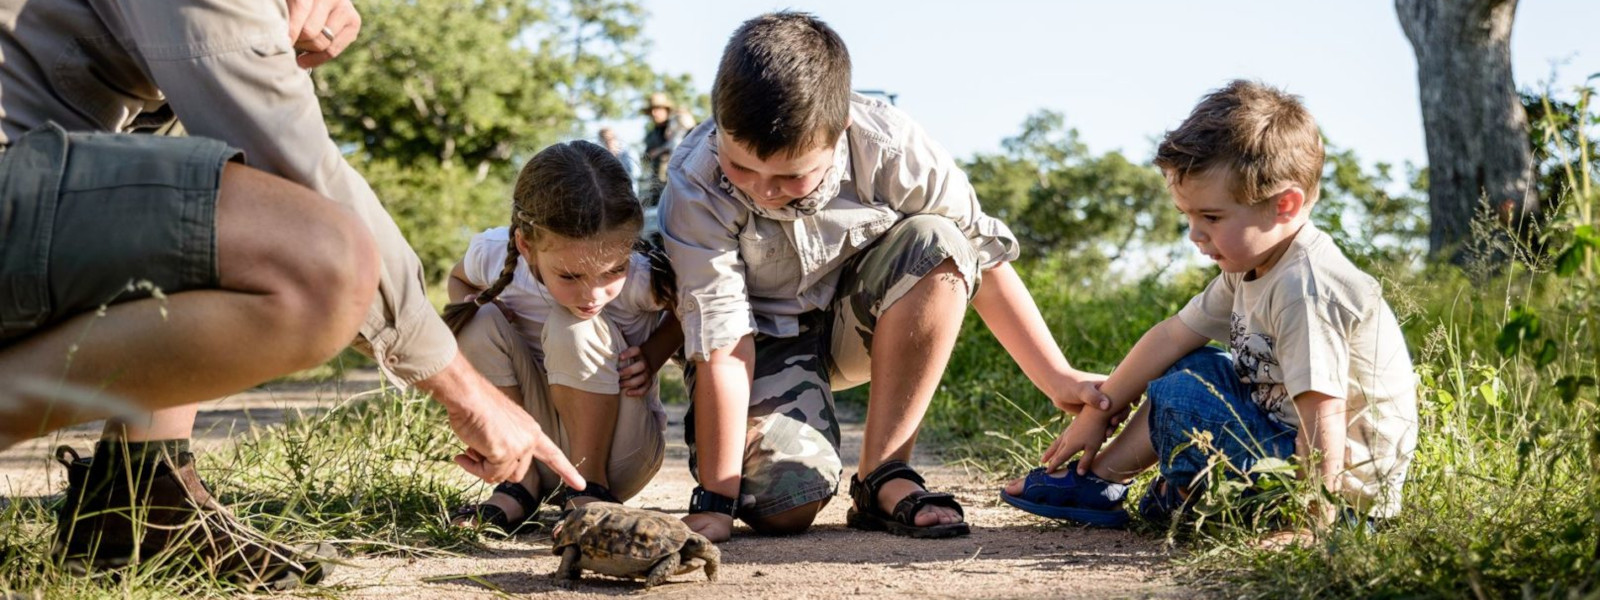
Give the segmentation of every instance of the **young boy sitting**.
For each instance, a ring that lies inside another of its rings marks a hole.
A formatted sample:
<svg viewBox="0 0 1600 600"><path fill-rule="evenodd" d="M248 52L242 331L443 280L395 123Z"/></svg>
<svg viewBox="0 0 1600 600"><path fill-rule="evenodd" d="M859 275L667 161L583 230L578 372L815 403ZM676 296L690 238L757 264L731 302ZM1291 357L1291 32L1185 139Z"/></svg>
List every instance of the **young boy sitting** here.
<svg viewBox="0 0 1600 600"><path fill-rule="evenodd" d="M1191 241L1223 271L1175 316L1150 329L1100 388L1113 402L1109 412L1087 407L1045 452L1044 466L1007 485L1002 499L1028 512L1098 526L1120 526L1129 520L1121 505L1131 478L1155 464L1161 474L1138 505L1142 516L1157 522L1167 520L1200 490L1207 454L1192 440L1206 434L1240 474L1264 457L1298 457L1303 472L1364 516L1386 519L1400 511L1401 487L1416 441L1417 413L1412 366L1400 328L1375 279L1356 268L1325 234L1308 221L1317 197L1324 156L1318 127L1297 98L1258 83L1237 81L1205 97L1186 120L1160 143L1154 163L1165 173L1177 208L1189 219ZM1138 400L1143 393L1150 401L1103 451L1109 417ZM1338 516L1336 505L1316 501L1308 523L1324 527ZM1077 470L1056 470L1081 451ZM1210 340L1226 343L1232 353L1204 346Z"/></svg>
<svg viewBox="0 0 1600 600"><path fill-rule="evenodd" d="M853 527L918 537L945 537L968 533L961 507L950 494L928 492L921 477L908 465L917 429L939 382L969 301L1035 384L1059 406L1074 411L1086 401L1105 403L1091 377L1069 367L1018 275L1007 264L1019 253L1016 239L1005 225L983 213L969 182L950 156L898 109L851 93L849 55L841 38L824 23L806 14L781 12L748 20L734 33L725 50L713 87L713 118L688 135L673 155L661 209L665 246L679 279L678 314L684 330L692 413L685 426L698 482L685 522L715 542L728 539L735 514L760 533L803 532L835 491L843 472L832 392L872 380L864 439L847 522Z"/></svg>

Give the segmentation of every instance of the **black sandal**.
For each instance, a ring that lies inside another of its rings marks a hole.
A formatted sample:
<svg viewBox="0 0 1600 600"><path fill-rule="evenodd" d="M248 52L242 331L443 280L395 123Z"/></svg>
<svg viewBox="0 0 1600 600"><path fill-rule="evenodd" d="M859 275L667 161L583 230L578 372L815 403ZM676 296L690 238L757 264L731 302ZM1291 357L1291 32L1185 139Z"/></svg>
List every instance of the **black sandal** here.
<svg viewBox="0 0 1600 600"><path fill-rule="evenodd" d="M892 515L886 514L879 508L877 498L883 484L894 479L905 479L925 488L925 480L904 461L892 460L883 463L863 479L853 475L850 488L853 505L847 513L847 526L867 531L886 531L894 535L916 538L942 538L968 535L971 527L965 522L924 526L915 525L916 514L924 507L935 506L953 509L964 518L964 510L951 493L932 493L924 489L910 493L896 504Z"/></svg>
<svg viewBox="0 0 1600 600"><path fill-rule="evenodd" d="M550 503L562 509L563 513L566 512L568 504L574 499L580 497L589 497L604 502L623 504L622 500L618 499L607 487L593 482L588 482L584 490L580 491L574 490L569 487L563 486L561 492L554 495Z"/></svg>
<svg viewBox="0 0 1600 600"><path fill-rule="evenodd" d="M511 497L523 510L523 516L515 521L509 519L503 509L487 502L472 504L459 507L452 512L451 522L456 523L470 517L470 524L476 526L488 526L484 533L497 537L510 537L537 513L540 503L538 499L521 485L514 482L504 482L497 485L493 491Z"/></svg>

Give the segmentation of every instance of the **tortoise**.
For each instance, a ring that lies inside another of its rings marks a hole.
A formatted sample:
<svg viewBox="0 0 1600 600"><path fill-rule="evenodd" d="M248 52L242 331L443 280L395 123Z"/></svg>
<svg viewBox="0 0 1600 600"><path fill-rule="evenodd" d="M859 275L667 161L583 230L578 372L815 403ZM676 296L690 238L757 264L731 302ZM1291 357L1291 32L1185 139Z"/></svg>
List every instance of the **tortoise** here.
<svg viewBox="0 0 1600 600"><path fill-rule="evenodd" d="M609 502L591 502L573 510L554 528L552 553L561 557L561 564L551 577L568 585L574 585L584 570L618 577L643 578L646 590L671 576L690 572L703 567L708 581L717 582L717 570L720 564L720 550L705 537L693 531L682 521L659 512L629 507Z"/></svg>

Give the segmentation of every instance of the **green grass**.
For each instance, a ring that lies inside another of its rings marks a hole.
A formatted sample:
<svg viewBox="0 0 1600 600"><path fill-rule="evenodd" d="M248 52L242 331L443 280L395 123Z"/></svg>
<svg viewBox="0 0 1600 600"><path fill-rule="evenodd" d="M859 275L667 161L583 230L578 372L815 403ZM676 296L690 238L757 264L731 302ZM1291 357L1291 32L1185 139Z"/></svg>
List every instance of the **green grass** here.
<svg viewBox="0 0 1600 600"><path fill-rule="evenodd" d="M1242 519L1219 519L1169 532L1142 526L1145 535L1164 535L1183 549L1184 579L1227 597L1592 597L1600 593L1600 414L1593 385L1572 387L1571 383L1600 373L1600 304L1592 278L1557 276L1542 267L1514 266L1497 275L1471 278L1452 268L1377 268L1390 302L1402 320L1419 376L1421 423L1418 450L1405 488L1404 511L1374 535L1357 529L1335 529L1312 547L1276 551L1255 548L1267 530ZM1066 423L972 317L927 418L928 434L948 445L947 452L999 477L1024 472ZM1186 274L1167 284L1145 283L1106 287L1059 283L1049 275L1058 265L1044 264L1025 269L1029 284L1069 359L1082 368L1107 371L1149 326L1170 315L1200 289L1209 273ZM1304 498L1305 484L1278 482L1278 497ZM1293 502L1277 509L1293 514Z"/></svg>
<svg viewBox="0 0 1600 600"><path fill-rule="evenodd" d="M451 460L458 447L439 404L423 397L386 390L345 403L325 412L292 420L283 426L242 436L226 449L204 455L197 465L216 495L245 521L284 542L324 541L336 545L343 555L391 555L422 556L466 550L476 547L477 533L448 526L446 516L452 508L487 495L487 486L465 474ZM224 596L232 590L205 577L149 568L119 577L106 573L87 578L71 577L47 558L54 524L53 499L8 502L0 512L0 591L24 591L54 598ZM339 589L322 587L311 592L337 595Z"/></svg>

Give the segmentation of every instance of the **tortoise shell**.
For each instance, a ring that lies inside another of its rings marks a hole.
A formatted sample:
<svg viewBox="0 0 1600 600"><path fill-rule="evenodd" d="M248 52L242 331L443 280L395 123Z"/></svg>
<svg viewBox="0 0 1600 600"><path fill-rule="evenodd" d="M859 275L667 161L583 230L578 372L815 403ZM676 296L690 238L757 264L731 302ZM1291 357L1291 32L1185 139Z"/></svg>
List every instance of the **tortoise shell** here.
<svg viewBox="0 0 1600 600"><path fill-rule="evenodd" d="M661 513L607 502L593 502L573 510L555 527L552 554L561 555L567 547L577 546L581 556L579 566L584 569L608 575L627 577L643 577L660 558L682 551L690 536L698 536L681 520ZM679 567L679 574L697 568L700 564L684 564Z"/></svg>

